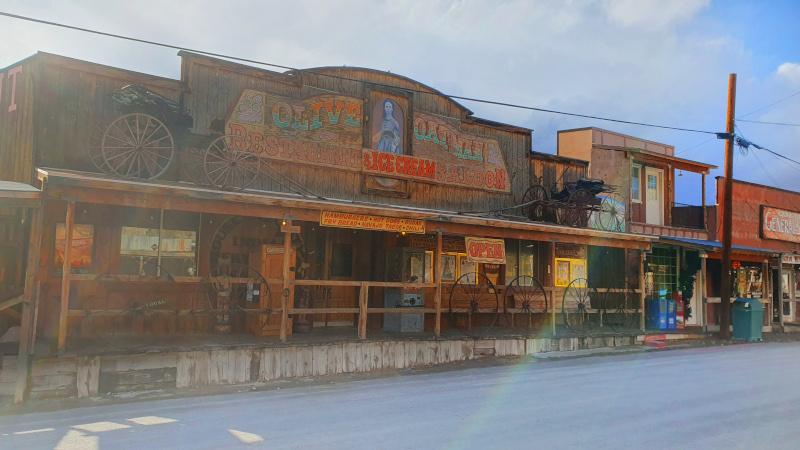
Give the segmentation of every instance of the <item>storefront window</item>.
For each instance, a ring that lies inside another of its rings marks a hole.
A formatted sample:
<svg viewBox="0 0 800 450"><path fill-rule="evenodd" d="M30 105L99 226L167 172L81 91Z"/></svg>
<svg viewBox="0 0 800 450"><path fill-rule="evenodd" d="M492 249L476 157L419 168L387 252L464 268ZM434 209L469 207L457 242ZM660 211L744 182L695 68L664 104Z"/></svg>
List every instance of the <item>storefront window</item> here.
<svg viewBox="0 0 800 450"><path fill-rule="evenodd" d="M668 248L653 248L652 253L648 259L648 263L653 274L653 286L652 291L654 296L671 298L672 292L677 290L677 259L675 250Z"/></svg>
<svg viewBox="0 0 800 450"><path fill-rule="evenodd" d="M86 274L91 272L94 241L94 226L85 224L74 224L73 229L70 258L70 273L75 274ZM61 275L63 271L64 252L66 236L66 228L64 222L56 225L55 266L57 275Z"/></svg>
<svg viewBox="0 0 800 450"><path fill-rule="evenodd" d="M568 244L556 244L555 251L555 285L560 287L567 286L573 281L579 279L585 279L587 276L587 247L582 245Z"/></svg>
<svg viewBox="0 0 800 450"><path fill-rule="evenodd" d="M526 241L522 240L520 245L519 268L519 276L529 276L533 278L538 278L538 275L535 264L535 257L537 250L537 242L533 241Z"/></svg>
<svg viewBox="0 0 800 450"><path fill-rule="evenodd" d="M196 276L196 256L197 236L199 225L199 214L176 211L165 211L135 208L126 208L123 217L123 226L121 232L121 244L120 273L127 275L160 276Z"/></svg>
<svg viewBox="0 0 800 450"><path fill-rule="evenodd" d="M641 165L633 165L631 175L631 200L634 202L641 202Z"/></svg>
<svg viewBox="0 0 800 450"><path fill-rule="evenodd" d="M515 239L505 239L506 255L505 278L507 284L517 277L519 267L519 241Z"/></svg>

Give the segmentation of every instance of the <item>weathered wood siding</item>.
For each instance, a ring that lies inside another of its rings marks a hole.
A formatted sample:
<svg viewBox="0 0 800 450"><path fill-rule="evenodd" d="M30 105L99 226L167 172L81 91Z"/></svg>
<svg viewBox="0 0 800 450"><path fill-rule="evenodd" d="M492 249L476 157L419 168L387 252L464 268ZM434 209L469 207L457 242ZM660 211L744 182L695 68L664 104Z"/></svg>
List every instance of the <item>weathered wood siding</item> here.
<svg viewBox="0 0 800 450"><path fill-rule="evenodd" d="M38 66L37 62L31 57L21 62L0 70L0 128L0 180L30 183L33 172L33 150L34 82Z"/></svg>

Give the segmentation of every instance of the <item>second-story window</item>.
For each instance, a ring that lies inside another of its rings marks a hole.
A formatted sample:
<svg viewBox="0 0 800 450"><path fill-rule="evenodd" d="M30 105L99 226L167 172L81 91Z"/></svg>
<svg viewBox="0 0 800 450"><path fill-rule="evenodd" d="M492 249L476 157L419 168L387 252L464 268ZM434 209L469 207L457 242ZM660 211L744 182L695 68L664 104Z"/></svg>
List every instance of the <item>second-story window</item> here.
<svg viewBox="0 0 800 450"><path fill-rule="evenodd" d="M641 202L641 165L633 165L631 175L631 200L634 202Z"/></svg>

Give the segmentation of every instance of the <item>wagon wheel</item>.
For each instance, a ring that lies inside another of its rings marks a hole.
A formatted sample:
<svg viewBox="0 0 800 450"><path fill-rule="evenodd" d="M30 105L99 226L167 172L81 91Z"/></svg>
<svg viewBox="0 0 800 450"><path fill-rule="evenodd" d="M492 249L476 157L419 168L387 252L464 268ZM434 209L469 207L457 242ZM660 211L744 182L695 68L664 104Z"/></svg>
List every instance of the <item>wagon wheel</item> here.
<svg viewBox="0 0 800 450"><path fill-rule="evenodd" d="M605 324L612 328L615 331L620 332L634 329L639 317L638 312L639 294L636 293L632 285L624 280L619 280L606 292L603 306L604 312L603 316Z"/></svg>
<svg viewBox="0 0 800 450"><path fill-rule="evenodd" d="M182 151L180 154L181 181L188 181L198 185L204 185L208 184L207 178L205 173L204 164L204 149L189 148L188 151Z"/></svg>
<svg viewBox="0 0 800 450"><path fill-rule="evenodd" d="M527 336L536 335L547 320L548 302L546 294L541 284L535 278L528 276L520 276L511 281L506 288L504 305L506 314L512 328L523 333Z"/></svg>
<svg viewBox="0 0 800 450"><path fill-rule="evenodd" d="M594 204L595 196L591 194L588 190L582 189L571 192L570 194L567 207L565 214L565 219L568 226L575 227L586 227L592 209Z"/></svg>
<svg viewBox="0 0 800 450"><path fill-rule="evenodd" d="M496 289L492 283L485 275L473 272L462 275L455 283L452 288L449 299L450 318L454 327L468 335L483 335L489 332L495 325L499 316L500 306L499 296Z"/></svg>
<svg viewBox="0 0 800 450"><path fill-rule="evenodd" d="M544 204L548 199L547 191L541 185L534 185L529 188L522 197L523 211L526 218L533 221L542 221L544 217Z"/></svg>
<svg viewBox="0 0 800 450"><path fill-rule="evenodd" d="M174 300L151 296L149 291L139 291L136 287L145 285L140 283L164 282L171 286L175 284L175 278L158 264L149 260L143 260L139 267L138 281L135 276L125 288L128 297L121 306L108 304L107 298L105 308L98 313L88 309L82 319L79 335L89 341L79 344L86 349L93 342L101 342L110 347L127 350L157 347L161 342L164 327L175 332L178 316L170 312L176 308ZM100 280L108 278L107 274L99 274L95 279Z"/></svg>
<svg viewBox="0 0 800 450"><path fill-rule="evenodd" d="M134 113L122 116L113 121L105 132L102 139L102 153L103 159L110 173L125 178L136 178L150 180L156 179L165 173L171 164L174 156L174 143L172 135L164 123L152 116L146 114Z"/></svg>
<svg viewBox="0 0 800 450"><path fill-rule="evenodd" d="M586 334L599 323L599 319L601 310L600 299L596 290L586 279L580 278L572 281L567 287L564 293L562 312L564 321L567 326L573 333L580 334Z"/></svg>
<svg viewBox="0 0 800 450"><path fill-rule="evenodd" d="M195 293L192 308L194 314L196 331L212 331L218 334L229 334L236 328L245 328L258 334L269 323L272 309L278 307L273 303L268 283L259 272L243 264L227 264L216 267L200 280ZM262 312L261 307L267 310Z"/></svg>
<svg viewBox="0 0 800 450"><path fill-rule="evenodd" d="M97 122L93 127L87 140L87 152L90 160L95 167L100 171L107 174L112 174L111 170L107 166L103 157L103 144L102 146L103 137L111 122L110 118Z"/></svg>
<svg viewBox="0 0 800 450"><path fill-rule="evenodd" d="M595 226L607 231L625 231L626 205L626 199L621 194L615 193L608 193L603 196L601 202L599 211L593 211L593 222Z"/></svg>
<svg viewBox="0 0 800 450"><path fill-rule="evenodd" d="M205 153L203 163L206 176L209 183L220 188L234 190L243 190L250 186L260 174L260 157L252 151L250 141L242 136L234 135L224 135L212 141Z"/></svg>

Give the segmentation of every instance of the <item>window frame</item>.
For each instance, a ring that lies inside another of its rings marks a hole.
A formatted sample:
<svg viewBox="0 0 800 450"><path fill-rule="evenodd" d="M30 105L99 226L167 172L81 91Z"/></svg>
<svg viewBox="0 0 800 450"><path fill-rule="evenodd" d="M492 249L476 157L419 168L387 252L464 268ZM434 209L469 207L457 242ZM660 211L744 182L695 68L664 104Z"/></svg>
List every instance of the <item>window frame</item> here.
<svg viewBox="0 0 800 450"><path fill-rule="evenodd" d="M632 164L631 169L631 187L630 185L631 194L630 192L631 202L636 203L642 203L642 178L643 166L640 164ZM634 170L638 170L638 175L636 178L638 190L638 197L634 196L634 178L633 174Z"/></svg>

